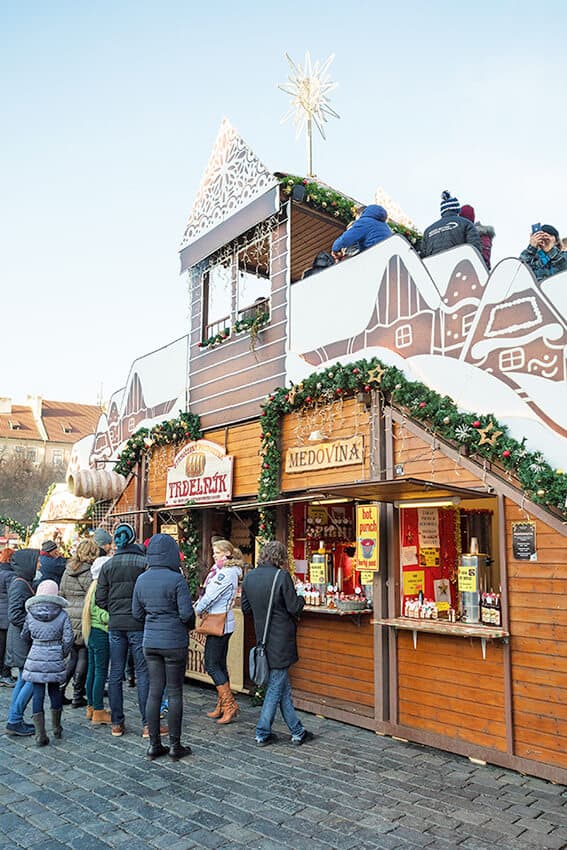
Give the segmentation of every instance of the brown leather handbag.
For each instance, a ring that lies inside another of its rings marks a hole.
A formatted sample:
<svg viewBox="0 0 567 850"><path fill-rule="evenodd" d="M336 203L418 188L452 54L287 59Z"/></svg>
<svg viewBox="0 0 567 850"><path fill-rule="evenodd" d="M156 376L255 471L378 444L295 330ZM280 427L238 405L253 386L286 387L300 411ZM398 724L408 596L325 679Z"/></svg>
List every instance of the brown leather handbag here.
<svg viewBox="0 0 567 850"><path fill-rule="evenodd" d="M204 612L202 616L197 616L197 622L195 630L197 633L201 634L217 636L222 636L224 633L227 615L228 612L216 613L212 613Z"/></svg>

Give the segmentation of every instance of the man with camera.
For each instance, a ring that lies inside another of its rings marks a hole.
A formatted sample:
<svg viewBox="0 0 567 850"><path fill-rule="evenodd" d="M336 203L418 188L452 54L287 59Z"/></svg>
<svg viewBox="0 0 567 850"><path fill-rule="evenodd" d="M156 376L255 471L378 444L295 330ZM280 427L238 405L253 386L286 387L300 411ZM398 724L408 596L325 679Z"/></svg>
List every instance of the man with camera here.
<svg viewBox="0 0 567 850"><path fill-rule="evenodd" d="M529 245L520 255L520 260L529 267L538 281L542 280L560 272L567 270L567 253L562 252L559 233L554 226L546 224L542 225L538 223L533 225Z"/></svg>

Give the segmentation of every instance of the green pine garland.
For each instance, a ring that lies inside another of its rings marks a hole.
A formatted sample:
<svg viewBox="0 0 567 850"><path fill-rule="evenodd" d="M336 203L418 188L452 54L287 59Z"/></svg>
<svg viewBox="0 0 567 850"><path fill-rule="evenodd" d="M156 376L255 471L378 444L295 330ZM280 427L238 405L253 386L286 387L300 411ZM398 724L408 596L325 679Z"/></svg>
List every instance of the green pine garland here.
<svg viewBox="0 0 567 850"><path fill-rule="evenodd" d="M408 416L423 423L432 434L451 442L468 454L487 460L515 478L529 499L567 520L567 476L562 469L554 469L539 452L527 451L524 439L519 441L510 436L508 427L500 423L491 415L479 415L460 411L453 400L430 389L421 382L408 380L399 369L385 365L375 358L343 365L339 363L319 373L313 373L300 383L289 388L279 388L269 395L262 406L261 421L261 448L262 462L257 499L264 502L278 498L281 461L280 440L282 414L303 408L380 389L389 403L406 411ZM260 531L268 537L274 534L273 512L265 508L260 520ZM486 442L481 443L483 428Z"/></svg>
<svg viewBox="0 0 567 850"><path fill-rule="evenodd" d="M117 473L127 476L145 455L149 455L155 446L175 445L188 440L199 440L202 436L199 416L187 412L180 412L176 419L164 421L150 428L139 428L128 441L118 456L118 460L114 468Z"/></svg>
<svg viewBox="0 0 567 850"><path fill-rule="evenodd" d="M23 524L16 520L12 518L5 515L0 515L0 526L5 527L18 534L19 539L26 541L27 537L27 528Z"/></svg>
<svg viewBox="0 0 567 850"><path fill-rule="evenodd" d="M313 208L330 215L347 225L355 219L360 207L351 199L334 190L321 185L316 182L295 175L285 174L278 177L282 192L287 196L291 195L294 186L299 185L303 186L305 193L304 203ZM414 246L421 238L419 232L389 219L388 224L393 231L402 235Z"/></svg>
<svg viewBox="0 0 567 850"><path fill-rule="evenodd" d="M198 343L198 347L203 348L213 348L221 344L229 338L231 330L230 327L226 327L217 333L203 340Z"/></svg>
<svg viewBox="0 0 567 850"><path fill-rule="evenodd" d="M184 557L184 561L183 565L191 596L195 597L200 586L201 582L200 555L200 541L196 519L193 512L189 512L178 521L179 537L179 547Z"/></svg>

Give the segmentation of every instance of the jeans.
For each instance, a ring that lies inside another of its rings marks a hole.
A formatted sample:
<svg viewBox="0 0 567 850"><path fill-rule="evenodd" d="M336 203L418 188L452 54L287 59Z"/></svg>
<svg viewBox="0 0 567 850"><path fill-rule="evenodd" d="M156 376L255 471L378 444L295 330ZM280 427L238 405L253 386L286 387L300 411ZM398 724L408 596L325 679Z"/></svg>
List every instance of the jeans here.
<svg viewBox="0 0 567 850"><path fill-rule="evenodd" d="M123 700L123 679L127 655L130 647L134 659L139 709L143 725L146 725L146 705L148 694L149 683L147 667L142 647L143 631L132 631L108 630L110 666L108 684L108 690L112 724L119 724L124 722Z"/></svg>
<svg viewBox="0 0 567 850"><path fill-rule="evenodd" d="M17 682L13 690L9 711L8 719L8 723L15 724L23 721L24 711L32 696L33 690L33 684L22 679L22 671L20 668Z"/></svg>
<svg viewBox="0 0 567 850"><path fill-rule="evenodd" d="M47 688L50 700L51 709L57 710L62 708L62 703L63 693L58 682L50 682L48 683L33 683L33 689L32 714L43 713L44 707L45 689Z"/></svg>
<svg viewBox="0 0 567 850"><path fill-rule="evenodd" d="M63 692L73 677L73 701L79 701L83 696L87 672L88 658L87 647L83 644L74 643L71 648L66 665L66 678L63 687Z"/></svg>
<svg viewBox="0 0 567 850"><path fill-rule="evenodd" d="M180 742L183 711L183 686L187 655L187 648L161 649L145 647L144 651L149 675L149 692L147 704L147 721L150 737L152 743L160 737L160 710L162 697L165 686L167 689L168 703L168 723L170 740Z"/></svg>
<svg viewBox="0 0 567 850"><path fill-rule="evenodd" d="M277 710L279 706L283 718L291 733L292 739L299 740L302 736L305 730L294 708L288 669L271 669L268 684L261 712L256 728L256 741L265 740L270 734Z"/></svg>
<svg viewBox="0 0 567 850"><path fill-rule="evenodd" d="M228 647L231 633L220 636L207 635L204 654L204 665L207 672L211 677L216 687L224 684L228 681L227 660Z"/></svg>
<svg viewBox="0 0 567 850"><path fill-rule="evenodd" d="M86 681L86 696L88 705L99 711L104 709L103 699L104 695L104 689L108 673L109 653L109 641L107 632L97 628L91 628L88 643L88 669Z"/></svg>

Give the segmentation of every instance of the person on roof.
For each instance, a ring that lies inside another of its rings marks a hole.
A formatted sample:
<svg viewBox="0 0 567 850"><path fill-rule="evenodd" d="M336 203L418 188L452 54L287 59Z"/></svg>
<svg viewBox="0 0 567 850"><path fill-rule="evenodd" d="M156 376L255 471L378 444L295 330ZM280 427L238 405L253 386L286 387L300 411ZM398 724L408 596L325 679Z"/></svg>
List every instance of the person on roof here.
<svg viewBox="0 0 567 850"><path fill-rule="evenodd" d="M553 275L567 270L567 253L562 252L559 233L555 227L545 223L537 230L531 234L528 247L520 255L520 261L529 267L538 282Z"/></svg>
<svg viewBox="0 0 567 850"><path fill-rule="evenodd" d="M492 226L484 225L479 221L475 221L475 211L473 207L469 205L463 205L460 211L460 215L475 224L480 237L481 247L481 251L486 267L490 272L491 266L491 255L492 243L495 236L495 231Z"/></svg>
<svg viewBox="0 0 567 850"><path fill-rule="evenodd" d="M338 260L341 251L354 246L358 247L359 253L391 236L392 232L386 222L388 215L384 207L375 204L371 204L363 209L360 215L346 231L332 243L332 255Z"/></svg>
<svg viewBox="0 0 567 850"><path fill-rule="evenodd" d="M459 215L461 209L458 199L451 196L450 192L446 190L442 192L440 209L441 213L441 218L430 225L424 232L420 252L423 259L462 244L472 244L481 254L481 245L479 233L473 222Z"/></svg>

